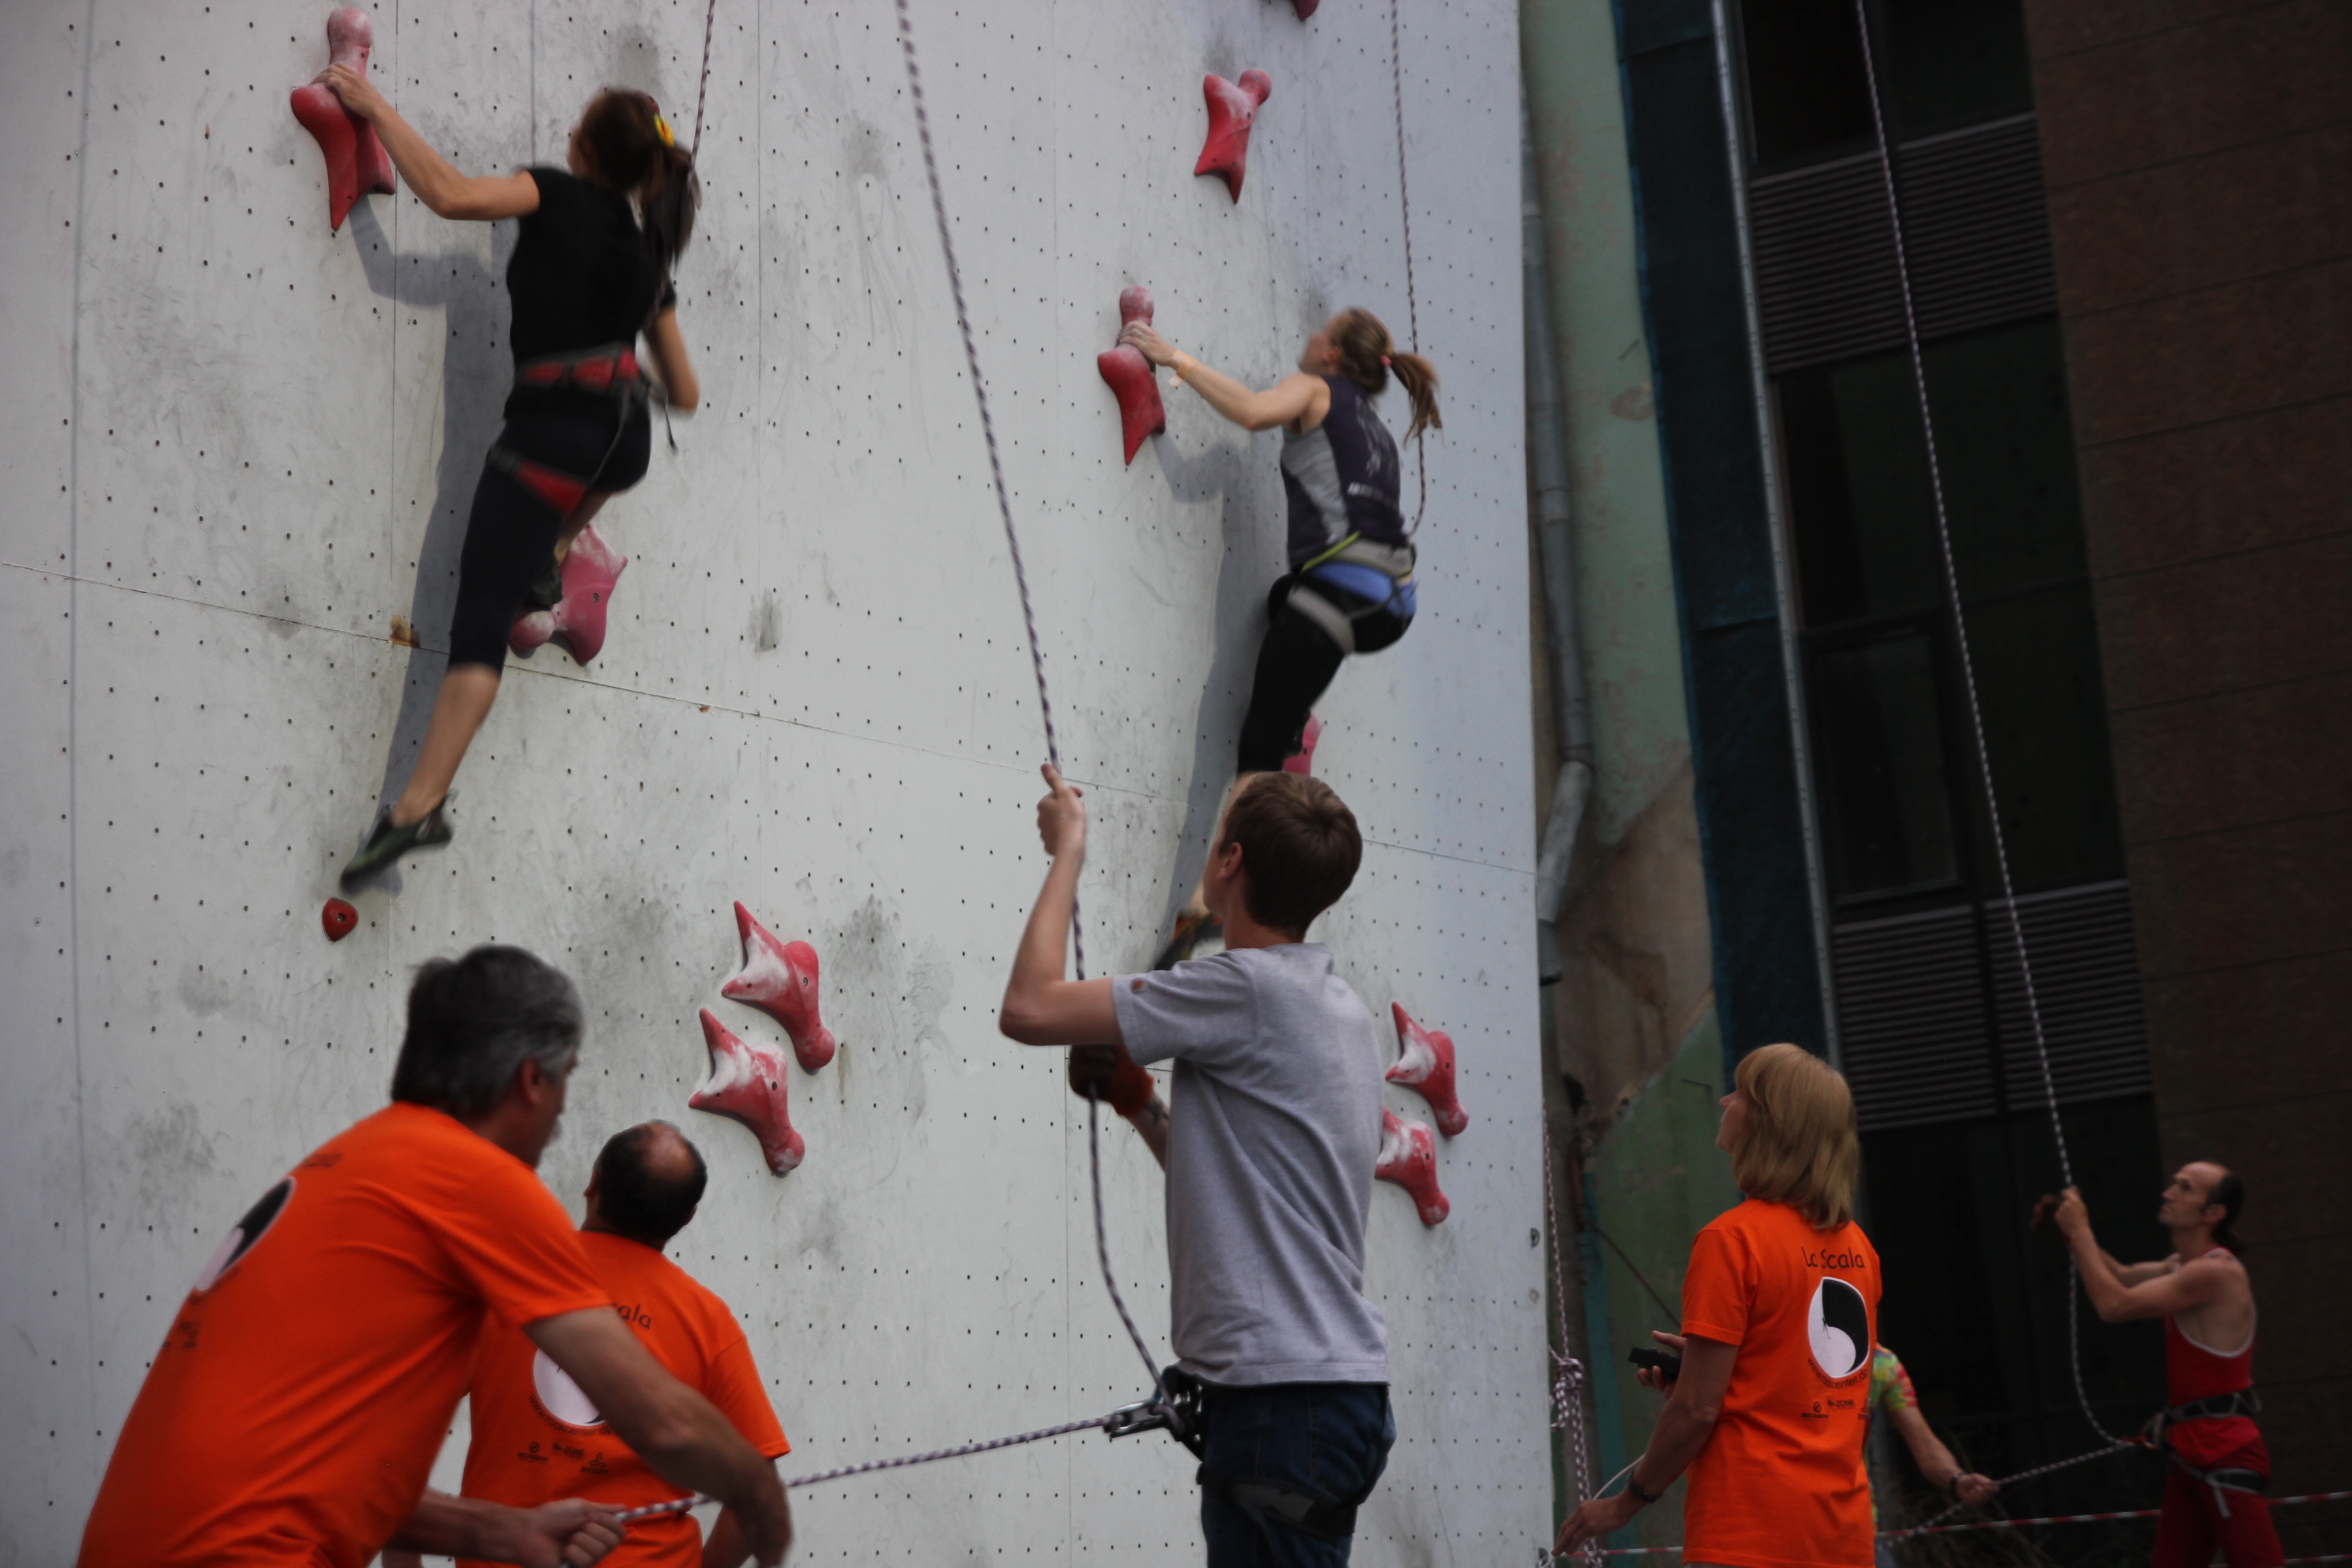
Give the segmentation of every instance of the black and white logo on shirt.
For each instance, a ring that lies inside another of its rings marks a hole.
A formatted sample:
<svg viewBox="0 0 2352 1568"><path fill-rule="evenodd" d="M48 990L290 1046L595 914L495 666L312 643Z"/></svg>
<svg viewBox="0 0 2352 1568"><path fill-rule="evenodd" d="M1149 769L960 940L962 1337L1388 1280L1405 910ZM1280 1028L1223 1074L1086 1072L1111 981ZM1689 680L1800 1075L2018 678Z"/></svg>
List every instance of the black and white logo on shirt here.
<svg viewBox="0 0 2352 1568"><path fill-rule="evenodd" d="M259 1241L281 1214L296 1185L290 1175L270 1188L239 1219L205 1265L193 1289L197 1295L209 1291L230 1268L245 1257Z"/></svg>
<svg viewBox="0 0 2352 1568"><path fill-rule="evenodd" d="M1818 1368L1832 1381L1839 1381L1855 1373L1868 1361L1871 1352L1871 1335L1866 1304L1859 1289L1842 1279L1828 1275L1821 1279L1809 1305L1808 1328L1810 1350Z"/></svg>

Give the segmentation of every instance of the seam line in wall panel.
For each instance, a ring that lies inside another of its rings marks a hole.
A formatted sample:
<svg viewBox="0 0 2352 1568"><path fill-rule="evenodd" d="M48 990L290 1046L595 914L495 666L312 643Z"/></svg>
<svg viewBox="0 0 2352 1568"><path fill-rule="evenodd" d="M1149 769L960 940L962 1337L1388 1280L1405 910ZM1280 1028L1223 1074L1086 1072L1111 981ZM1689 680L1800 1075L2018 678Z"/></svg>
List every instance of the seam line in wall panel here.
<svg viewBox="0 0 2352 1568"><path fill-rule="evenodd" d="M96 0L87 0L84 12L84 56L80 84L81 108L76 153L75 228L69 333L69 405L68 540L68 615L67 698L67 857L70 960L68 967L70 1033L75 1084L76 1184L81 1194L81 1250L89 1408L95 1444L99 1436L94 1277L88 1210L87 1116L82 1055L79 970L80 942L78 833L78 744L79 598L79 459L82 383L79 376L82 314L83 239L87 226L87 174L89 147L89 108L93 71Z"/></svg>
<svg viewBox="0 0 2352 1568"><path fill-rule="evenodd" d="M2291 823L2322 823L2352 816L2352 807L2335 807L2313 812L2299 812L2286 816L2232 823L2202 830L2135 841L2131 847L2132 853L2149 847L2193 844L2202 840L2218 840L2234 835L2283 826ZM2347 951L2342 948L2326 948L2318 952ZM2177 973L2208 973L2202 969Z"/></svg>
<svg viewBox="0 0 2352 1568"><path fill-rule="evenodd" d="M2058 182L2043 181L2050 195L2084 190L2154 172L2176 169L2251 149L2315 136L2352 124L2352 116L2346 116L2239 141L2220 143L2172 157L2106 170L2078 179Z"/></svg>
<svg viewBox="0 0 2352 1568"><path fill-rule="evenodd" d="M2152 713L2193 703L2305 685L2313 682L2339 679L2352 670L2352 667L2338 667L2285 679L2218 688L2190 694L2109 708L2110 714ZM2136 840L2136 843L2166 842L2168 838ZM2292 816L2274 820L2288 820L2309 815L2298 812ZM2196 837L2192 835L2175 835L2168 837Z"/></svg>
<svg viewBox="0 0 2352 1568"><path fill-rule="evenodd" d="M2068 323L2092 321L2105 316L2172 301L2192 300L2231 289L2295 278L2303 274L2346 267L2352 258L2339 254L2273 269L2242 274L2163 293L2145 295L2091 309L2079 310L2064 317Z"/></svg>
<svg viewBox="0 0 2352 1568"><path fill-rule="evenodd" d="M2297 963L2343 953L2352 953L2352 946L2340 945L2294 952L2272 953L2237 963L2204 965L2150 973L2143 969L2143 983L2173 981L2238 973L2275 965ZM2324 815L2341 816L2346 814L2338 812Z"/></svg>
<svg viewBox="0 0 2352 1568"><path fill-rule="evenodd" d="M2221 19L2210 14L2192 21L2107 38L2075 48L2041 56L2042 63L2069 59L2130 46L2209 26ZM2227 14L2230 19L2284 9L2299 0L2275 0L2271 4L2248 7Z"/></svg>
<svg viewBox="0 0 2352 1568"><path fill-rule="evenodd" d="M2257 417L2324 406L2342 402L2346 396L2345 390L2339 389L2303 398L2293 399L2219 414L2212 416L2164 425L2096 440L2077 441L2079 452L2099 451L2186 432L2208 429ZM2062 321L2070 321L2074 318L2061 316Z"/></svg>

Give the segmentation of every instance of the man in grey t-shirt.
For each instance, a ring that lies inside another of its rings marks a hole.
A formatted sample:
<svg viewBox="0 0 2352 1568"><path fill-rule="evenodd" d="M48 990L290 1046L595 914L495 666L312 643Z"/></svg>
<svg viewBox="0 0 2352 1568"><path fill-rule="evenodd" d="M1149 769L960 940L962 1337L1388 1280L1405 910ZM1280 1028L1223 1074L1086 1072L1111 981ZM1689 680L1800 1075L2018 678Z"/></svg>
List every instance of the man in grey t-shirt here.
<svg viewBox="0 0 2352 1568"><path fill-rule="evenodd" d="M1075 983L1065 978L1065 951L1087 827L1081 795L1048 766L1038 828L1053 863L1016 956L1000 1016L1003 1033L1028 1045L1071 1045L1073 1087L1102 1096L1137 1128L1166 1171L1173 1342L1181 1369L1202 1389L1202 1519L1211 1568L1345 1564L1357 1506L1373 1489L1393 1440L1383 1319L1361 1292L1364 1234L1381 1126L1381 1058L1372 1019L1321 946L1302 942L1308 924L1347 889L1362 856L1354 816L1321 781L1277 772L1247 777L1230 803L1201 887L1208 908L1224 922L1226 952L1165 971ZM1145 1063L1173 1060L1173 1109L1161 1105Z"/></svg>

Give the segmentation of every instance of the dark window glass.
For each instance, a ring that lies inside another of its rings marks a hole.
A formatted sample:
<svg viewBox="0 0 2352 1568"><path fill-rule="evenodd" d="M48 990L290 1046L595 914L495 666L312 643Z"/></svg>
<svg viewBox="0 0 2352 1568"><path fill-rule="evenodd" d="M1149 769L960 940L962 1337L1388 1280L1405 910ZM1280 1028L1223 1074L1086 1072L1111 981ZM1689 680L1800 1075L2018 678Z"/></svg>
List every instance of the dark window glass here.
<svg viewBox="0 0 2352 1568"><path fill-rule="evenodd" d="M1809 626L1828 626L1863 617L1927 611L1944 596L1930 485L1913 375L1906 354L1892 354L1832 368L1796 373L1779 381L1779 407L1803 618Z"/></svg>
<svg viewBox="0 0 2352 1568"><path fill-rule="evenodd" d="M1880 32L1885 40L1879 58L1886 89L1894 133L1897 138L2029 109L2032 94L2024 26L2018 0L1882 0Z"/></svg>
<svg viewBox="0 0 2352 1568"><path fill-rule="evenodd" d="M1741 23L1754 159L1765 164L1830 151L1847 143L1866 144L1873 134L1873 121L1854 7L1850 0L1742 0Z"/></svg>
<svg viewBox="0 0 2352 1568"><path fill-rule="evenodd" d="M1811 654L1809 703L1828 872L1835 898L1886 895L1955 883L1958 860L1932 644L1927 633L1916 631Z"/></svg>
<svg viewBox="0 0 2352 1568"><path fill-rule="evenodd" d="M1969 599L2085 575L2078 489L2060 331L2056 321L2040 321L1929 344L1924 350L1961 592Z"/></svg>

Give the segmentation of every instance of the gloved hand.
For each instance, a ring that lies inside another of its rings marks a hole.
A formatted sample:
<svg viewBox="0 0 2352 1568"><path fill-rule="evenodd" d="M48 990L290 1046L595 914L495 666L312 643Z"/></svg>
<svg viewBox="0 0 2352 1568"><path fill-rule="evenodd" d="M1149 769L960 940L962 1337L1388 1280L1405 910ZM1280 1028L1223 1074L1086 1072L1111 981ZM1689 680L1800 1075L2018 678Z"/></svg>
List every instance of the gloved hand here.
<svg viewBox="0 0 2352 1568"><path fill-rule="evenodd" d="M1089 1045L1070 1047L1068 1058L1068 1075L1072 1090L1082 1097L1097 1096L1122 1117L1134 1116L1150 1103L1157 1088L1150 1072L1131 1060L1124 1047L1117 1045Z"/></svg>

